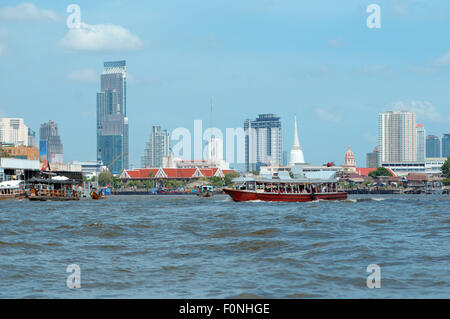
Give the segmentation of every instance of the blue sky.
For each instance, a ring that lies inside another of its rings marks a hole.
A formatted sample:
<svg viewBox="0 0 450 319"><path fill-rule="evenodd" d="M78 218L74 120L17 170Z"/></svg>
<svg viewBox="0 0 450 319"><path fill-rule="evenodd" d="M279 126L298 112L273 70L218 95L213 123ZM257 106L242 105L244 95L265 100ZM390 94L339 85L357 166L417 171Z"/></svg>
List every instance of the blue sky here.
<svg viewBox="0 0 450 319"><path fill-rule="evenodd" d="M428 134L440 135L450 132L450 39L450 1L397 0L295 1L269 0L249 1L79 1L73 2L42 0L28 3L3 0L0 5L0 116L23 117L27 125L38 132L40 123L54 119L59 125L66 160L94 160L96 155L95 107L103 61L126 59L129 73L127 102L130 125L130 161L137 167L152 125L161 125L170 130L179 127L193 128L194 119L203 119L205 127L209 122L209 103L212 96L215 106L213 124L224 131L228 127L241 127L245 118L256 118L259 113L277 113L283 120L284 149L289 152L293 138L293 114L298 115L300 141L307 161L316 165L331 161L341 164L348 145L352 146L358 166L365 167L365 154L376 146L378 112L394 109L416 110L418 122L424 124ZM80 5L82 24L97 31L93 41L71 35L66 25L66 8L71 2ZM366 7L374 2L381 7L381 29L368 29Z"/></svg>

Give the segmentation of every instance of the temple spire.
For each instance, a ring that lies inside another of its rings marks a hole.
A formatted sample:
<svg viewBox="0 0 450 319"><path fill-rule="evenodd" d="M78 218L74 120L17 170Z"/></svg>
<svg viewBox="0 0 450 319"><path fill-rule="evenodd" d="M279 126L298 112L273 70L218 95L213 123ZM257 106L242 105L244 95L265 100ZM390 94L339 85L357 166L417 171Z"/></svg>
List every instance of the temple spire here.
<svg viewBox="0 0 450 319"><path fill-rule="evenodd" d="M294 140L292 149L301 149L300 146L298 134L297 120L296 115L295 113L294 118L295 125L294 128Z"/></svg>
<svg viewBox="0 0 450 319"><path fill-rule="evenodd" d="M295 166L297 164L303 164L305 163L304 159L304 155L299 142L298 131L296 113L294 116L294 140L290 155L290 161L289 165L291 166Z"/></svg>

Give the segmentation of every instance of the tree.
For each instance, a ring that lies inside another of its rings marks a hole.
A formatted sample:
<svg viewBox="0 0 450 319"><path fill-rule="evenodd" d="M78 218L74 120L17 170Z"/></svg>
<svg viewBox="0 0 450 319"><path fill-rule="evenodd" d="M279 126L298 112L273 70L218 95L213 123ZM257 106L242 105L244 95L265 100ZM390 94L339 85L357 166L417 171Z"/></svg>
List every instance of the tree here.
<svg viewBox="0 0 450 319"><path fill-rule="evenodd" d="M441 169L443 174L446 178L450 178L450 158L449 156L443 165Z"/></svg>
<svg viewBox="0 0 450 319"><path fill-rule="evenodd" d="M104 171L100 173L98 177L98 182L100 186L104 186L113 184L114 178L113 174L109 171Z"/></svg>
<svg viewBox="0 0 450 319"><path fill-rule="evenodd" d="M289 169L289 174L290 178L294 179L293 178L295 177L293 172L290 170Z"/></svg>
<svg viewBox="0 0 450 319"><path fill-rule="evenodd" d="M389 170L388 170L384 167L380 167L375 171L373 171L369 173L369 176L374 178L380 176L392 176L392 175Z"/></svg>
<svg viewBox="0 0 450 319"><path fill-rule="evenodd" d="M259 175L259 171L254 170L253 172L252 170L252 174L256 176Z"/></svg>
<svg viewBox="0 0 450 319"><path fill-rule="evenodd" d="M230 172L226 174L225 173L224 182L226 186L231 186L232 184L232 179L235 178L239 177L241 175L237 172L236 172L232 171L234 172Z"/></svg>

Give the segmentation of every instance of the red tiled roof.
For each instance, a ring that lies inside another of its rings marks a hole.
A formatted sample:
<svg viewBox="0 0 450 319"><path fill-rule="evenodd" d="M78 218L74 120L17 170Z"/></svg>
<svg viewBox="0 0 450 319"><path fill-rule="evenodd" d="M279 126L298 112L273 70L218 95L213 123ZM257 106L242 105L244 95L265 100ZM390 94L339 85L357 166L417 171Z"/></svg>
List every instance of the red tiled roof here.
<svg viewBox="0 0 450 319"><path fill-rule="evenodd" d="M369 173L378 169L376 168L356 168L356 172L360 175L365 176L369 176ZM393 176L395 177L396 175L390 168L386 168L392 175Z"/></svg>
<svg viewBox="0 0 450 319"><path fill-rule="evenodd" d="M205 177L211 177L215 176L216 172L217 174L218 168L203 168L201 169L200 170L201 174Z"/></svg>
<svg viewBox="0 0 450 319"><path fill-rule="evenodd" d="M164 168L163 170L167 177L168 178L194 178L193 176L194 174L197 170L197 168Z"/></svg>
<svg viewBox="0 0 450 319"><path fill-rule="evenodd" d="M364 176L368 176L370 172L378 170L375 168L356 168L356 172L360 175Z"/></svg>
<svg viewBox="0 0 450 319"><path fill-rule="evenodd" d="M159 169L155 168L153 169L140 169L126 170L126 172L131 179L146 179L150 178L149 175L151 172L155 176Z"/></svg>
<svg viewBox="0 0 450 319"><path fill-rule="evenodd" d="M409 173L407 177L407 180L410 181L427 181L428 179L426 174L414 173Z"/></svg>

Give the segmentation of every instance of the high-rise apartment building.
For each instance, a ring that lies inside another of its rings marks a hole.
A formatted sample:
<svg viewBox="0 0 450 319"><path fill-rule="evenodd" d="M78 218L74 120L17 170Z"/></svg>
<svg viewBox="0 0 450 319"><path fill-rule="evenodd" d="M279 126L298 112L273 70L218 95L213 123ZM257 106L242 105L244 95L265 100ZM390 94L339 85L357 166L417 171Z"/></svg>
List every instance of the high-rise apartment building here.
<svg viewBox="0 0 450 319"><path fill-rule="evenodd" d="M420 161L421 162L425 161L426 157L426 131L423 125L421 124L417 124L416 127L416 142L417 150L416 161Z"/></svg>
<svg viewBox="0 0 450 319"><path fill-rule="evenodd" d="M163 157L169 156L170 148L170 133L166 130L162 130L160 126L153 126L151 134L149 140L146 144L146 147L144 151L144 155L142 156L141 161L142 167L147 168L158 168L163 166Z"/></svg>
<svg viewBox="0 0 450 319"><path fill-rule="evenodd" d="M101 76L101 92L97 93L97 160L103 162L114 174L128 168L129 162L129 145L128 124L126 98L126 80L127 76L126 69L126 61L104 62L104 70Z"/></svg>
<svg viewBox="0 0 450 319"><path fill-rule="evenodd" d="M384 162L413 162L417 161L417 145L416 122L416 114L413 112L401 111L389 112L379 114L379 133L378 137L379 159L380 166Z"/></svg>
<svg viewBox="0 0 450 319"><path fill-rule="evenodd" d="M442 138L442 157L446 157L444 158L450 157L450 134L444 134Z"/></svg>
<svg viewBox="0 0 450 319"><path fill-rule="evenodd" d="M61 142L61 139L58 133L58 126L54 121L50 120L48 123L41 124L40 131L40 141L39 145L40 151L40 156L42 160L48 160L49 163L63 163L63 146Z"/></svg>
<svg viewBox="0 0 450 319"><path fill-rule="evenodd" d="M21 118L0 118L0 143L8 144L12 144L15 146L23 145L24 146L28 146L29 144L28 131L28 127L24 124L24 120Z"/></svg>
<svg viewBox="0 0 450 319"><path fill-rule="evenodd" d="M432 135L428 135L426 138L426 157L429 158L439 158L440 156L440 141L439 137Z"/></svg>
<svg viewBox="0 0 450 319"><path fill-rule="evenodd" d="M247 119L244 123L245 139L245 171L251 171L258 170L261 165L282 165L282 128L280 118L273 114L260 114L256 120Z"/></svg>
<svg viewBox="0 0 450 319"><path fill-rule="evenodd" d="M378 157L379 151L377 146L373 151L374 152L368 153L366 155L366 167L369 168L378 168L379 166Z"/></svg>

